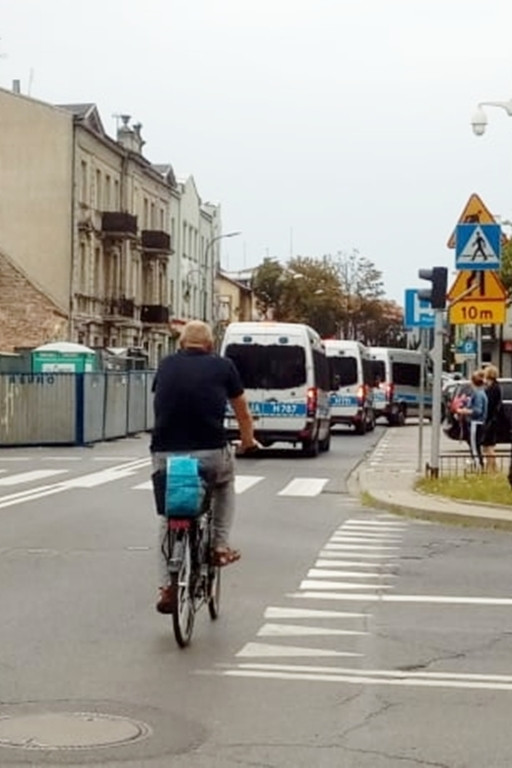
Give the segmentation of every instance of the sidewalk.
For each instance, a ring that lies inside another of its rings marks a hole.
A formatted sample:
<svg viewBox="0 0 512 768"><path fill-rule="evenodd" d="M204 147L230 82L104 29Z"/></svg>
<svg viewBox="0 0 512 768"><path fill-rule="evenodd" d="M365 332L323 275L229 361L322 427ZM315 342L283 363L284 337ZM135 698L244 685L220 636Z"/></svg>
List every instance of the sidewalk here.
<svg viewBox="0 0 512 768"><path fill-rule="evenodd" d="M447 523L512 529L512 503L510 508L449 499L414 491L414 484L423 474L425 465L430 459L430 424L424 425L422 473L418 473L418 424L408 424L401 428L390 428L386 430L376 447L352 472L348 481L349 493L363 497L363 501L370 505L396 513ZM468 451L462 445L441 435L441 451Z"/></svg>

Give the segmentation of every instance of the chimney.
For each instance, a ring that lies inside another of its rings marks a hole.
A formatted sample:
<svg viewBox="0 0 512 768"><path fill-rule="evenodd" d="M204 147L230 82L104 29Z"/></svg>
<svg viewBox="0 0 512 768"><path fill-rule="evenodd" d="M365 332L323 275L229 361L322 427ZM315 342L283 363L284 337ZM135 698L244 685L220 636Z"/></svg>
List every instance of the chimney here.
<svg viewBox="0 0 512 768"><path fill-rule="evenodd" d="M129 124L131 117L130 115L120 115L122 123L118 128L117 133L117 141L126 149L136 153L141 154L144 143L141 136L141 131L142 125L139 123L135 124L131 128Z"/></svg>
<svg viewBox="0 0 512 768"><path fill-rule="evenodd" d="M21 84L19 79L14 79L12 82L12 92L16 94L20 94L21 92Z"/></svg>

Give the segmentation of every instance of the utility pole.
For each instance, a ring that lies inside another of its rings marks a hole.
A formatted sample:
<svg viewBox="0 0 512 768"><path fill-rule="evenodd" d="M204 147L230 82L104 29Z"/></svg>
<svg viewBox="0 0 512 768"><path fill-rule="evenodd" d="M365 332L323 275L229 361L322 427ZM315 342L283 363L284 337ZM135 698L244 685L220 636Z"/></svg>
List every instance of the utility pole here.
<svg viewBox="0 0 512 768"><path fill-rule="evenodd" d="M444 322L444 311L446 304L446 298L448 271L446 267L434 267L430 269L420 269L418 273L419 278L432 282L431 288L418 291L419 298L429 302L434 310L434 343L432 352L433 368L433 381L431 446L429 469L430 476L439 477L439 456L441 421L441 408Z"/></svg>

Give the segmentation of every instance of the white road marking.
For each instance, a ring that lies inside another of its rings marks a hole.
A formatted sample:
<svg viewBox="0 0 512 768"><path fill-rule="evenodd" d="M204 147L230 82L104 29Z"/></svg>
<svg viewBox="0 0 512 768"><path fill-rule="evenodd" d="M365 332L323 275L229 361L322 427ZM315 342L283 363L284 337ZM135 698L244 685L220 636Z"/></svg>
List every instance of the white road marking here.
<svg viewBox="0 0 512 768"><path fill-rule="evenodd" d="M147 480L137 485L133 486L132 490L151 490L153 489L153 485L151 480Z"/></svg>
<svg viewBox="0 0 512 768"><path fill-rule="evenodd" d="M308 572L306 578L310 579L315 578L334 578L338 577L347 578L371 579L394 578L393 574L374 573L363 573L355 571L346 571L335 569L312 568Z"/></svg>
<svg viewBox="0 0 512 768"><path fill-rule="evenodd" d="M269 607L265 610L264 617L267 619L288 619L311 618L315 619L334 618L367 618L368 614L364 613L358 613L327 610L292 608L286 607Z"/></svg>
<svg viewBox="0 0 512 768"><path fill-rule="evenodd" d="M324 627L311 627L303 625L279 624L266 623L258 630L257 637L276 637L299 636L326 636L330 635L359 636L368 634L368 632L352 630L335 629Z"/></svg>
<svg viewBox="0 0 512 768"><path fill-rule="evenodd" d="M358 537L352 534L344 533L335 534L331 537L330 542L335 543L348 543L371 544L377 545L381 543L399 543L403 540L400 538L379 536L381 537Z"/></svg>
<svg viewBox="0 0 512 768"><path fill-rule="evenodd" d="M350 652L344 652L331 650L294 646L278 645L249 642L236 654L239 657L305 657L361 657L361 654Z"/></svg>
<svg viewBox="0 0 512 768"><path fill-rule="evenodd" d="M393 603L412 603L423 604L456 605L505 606L512 606L512 598L493 598L475 597L427 595L408 595L386 594L378 595L366 593L366 594L341 593L335 594L328 592L305 591L286 595L286 597L304 599L345 600L350 601L369 601ZM322 582L317 582L321 586ZM316 586L311 588L316 589Z"/></svg>
<svg viewBox="0 0 512 768"><path fill-rule="evenodd" d="M398 531L389 532L383 531L374 532L367 529L362 530L358 530L350 528L348 529L343 526L336 531L333 535L349 537L352 538L356 538L360 537L369 541L394 539L392 540L401 541L403 540L403 536L396 535Z"/></svg>
<svg viewBox="0 0 512 768"><path fill-rule="evenodd" d="M363 527L380 529L389 527L390 528L401 528L405 529L407 527L407 523L399 522L377 520L359 519L353 518L344 522L344 527Z"/></svg>
<svg viewBox="0 0 512 768"><path fill-rule="evenodd" d="M4 478L0 478L0 486L12 486L25 483L28 483L58 475L65 474L69 471L58 469L54 470L48 469L43 469L41 470L33 470L8 476Z"/></svg>
<svg viewBox="0 0 512 768"><path fill-rule="evenodd" d="M364 562L344 560L339 560L332 558L334 559L318 559L315 564L315 568L329 568L338 567L361 568L375 568L377 565L380 569L393 567L390 563L380 564L373 561L368 562ZM388 571L380 571L384 573Z"/></svg>
<svg viewBox="0 0 512 768"><path fill-rule="evenodd" d="M151 459L145 459L126 464L122 464L107 470L107 476L103 473L95 473L78 476L67 481L63 481L48 485L30 489L0 497L0 508L3 508L19 504L57 494L72 488L84 488L93 487L102 483L120 479L131 475L143 467L149 465ZM67 470L59 470L59 472L67 472Z"/></svg>
<svg viewBox="0 0 512 768"><path fill-rule="evenodd" d="M294 478L277 494L280 496L301 496L312 497L320 494L328 479L316 478Z"/></svg>
<svg viewBox="0 0 512 768"><path fill-rule="evenodd" d="M265 478L261 476L243 475L235 475L235 493L240 494L249 489L264 479Z"/></svg>
<svg viewBox="0 0 512 768"><path fill-rule="evenodd" d="M241 664L236 668L216 673L225 676L309 681L314 682L343 682L358 685L383 685L413 687L425 687L506 691L512 691L512 677L496 675L481 675L446 673L424 673L338 668L319 667L296 665L248 664Z"/></svg>
<svg viewBox="0 0 512 768"><path fill-rule="evenodd" d="M338 550L347 550L358 551L362 550L367 551L372 551L374 552L384 550L396 550L400 549L399 547L390 545L361 545L357 544L355 545L341 542L333 541L331 544L330 542L325 545L325 549Z"/></svg>
<svg viewBox="0 0 512 768"><path fill-rule="evenodd" d="M304 590L338 590L341 592L344 590L362 590L366 589L385 590L393 588L389 585L383 585L379 584L375 585L363 584L356 584L347 582L335 581L326 581L320 578L318 581L306 579L300 583L299 589Z"/></svg>
<svg viewBox="0 0 512 768"><path fill-rule="evenodd" d="M351 551L345 552L343 546L339 545L333 545L328 543L319 554L319 558L333 558L356 557L362 560L378 561L383 560L391 560L395 561L397 557L396 554L384 554L364 553Z"/></svg>

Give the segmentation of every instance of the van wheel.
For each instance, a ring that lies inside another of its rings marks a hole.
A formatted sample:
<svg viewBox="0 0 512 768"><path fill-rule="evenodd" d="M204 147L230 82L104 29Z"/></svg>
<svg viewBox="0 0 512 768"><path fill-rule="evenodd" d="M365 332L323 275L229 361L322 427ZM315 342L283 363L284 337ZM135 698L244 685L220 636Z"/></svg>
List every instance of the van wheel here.
<svg viewBox="0 0 512 768"><path fill-rule="evenodd" d="M308 440L302 441L302 449L304 456L313 458L318 456L320 448L318 437Z"/></svg>
<svg viewBox="0 0 512 768"><path fill-rule="evenodd" d="M367 416L365 412L362 416L361 420L355 425L355 430L356 434L360 435L364 435L366 432L368 428Z"/></svg>
<svg viewBox="0 0 512 768"><path fill-rule="evenodd" d="M320 452L328 452L330 449L330 442L331 438L330 431L328 431L327 435L323 440L319 441L319 448Z"/></svg>
<svg viewBox="0 0 512 768"><path fill-rule="evenodd" d="M374 431L376 424L376 420L375 413L372 409L370 417L367 423L367 431L370 432Z"/></svg>

